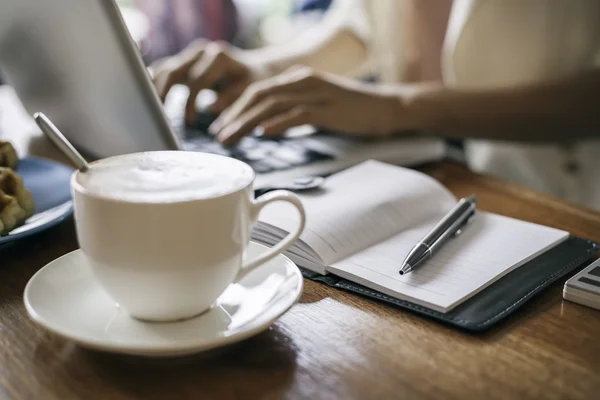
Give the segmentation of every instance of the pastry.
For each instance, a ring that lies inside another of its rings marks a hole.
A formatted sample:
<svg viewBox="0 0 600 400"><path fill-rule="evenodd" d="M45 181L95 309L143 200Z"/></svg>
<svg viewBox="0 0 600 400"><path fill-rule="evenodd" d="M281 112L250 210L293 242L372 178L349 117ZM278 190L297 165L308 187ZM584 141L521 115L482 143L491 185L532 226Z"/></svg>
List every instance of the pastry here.
<svg viewBox="0 0 600 400"><path fill-rule="evenodd" d="M24 210L26 214L26 218L32 216L35 210L34 202L30 192L24 187L21 176L11 169L0 167L0 190L8 195L16 197L18 203Z"/></svg>
<svg viewBox="0 0 600 400"><path fill-rule="evenodd" d="M0 236L3 236L7 234L13 229L22 223L26 219L24 210L18 203L17 199L13 196L8 195L0 190Z"/></svg>
<svg viewBox="0 0 600 400"><path fill-rule="evenodd" d="M17 226L21 224L34 213L35 209L34 202L30 192L24 187L22 179L16 172L9 168L4 167L0 167L0 216L3 226L0 230L0 235L4 235Z"/></svg>
<svg viewBox="0 0 600 400"><path fill-rule="evenodd" d="M17 167L19 159L15 149L9 142L0 141L0 167L8 167L13 169Z"/></svg>
<svg viewBox="0 0 600 400"><path fill-rule="evenodd" d="M35 208L34 202L31 193L24 187L22 177L14 171L19 161L17 154L13 146L8 142L0 141L0 236L7 235L11 230L20 225L28 218L34 214Z"/></svg>

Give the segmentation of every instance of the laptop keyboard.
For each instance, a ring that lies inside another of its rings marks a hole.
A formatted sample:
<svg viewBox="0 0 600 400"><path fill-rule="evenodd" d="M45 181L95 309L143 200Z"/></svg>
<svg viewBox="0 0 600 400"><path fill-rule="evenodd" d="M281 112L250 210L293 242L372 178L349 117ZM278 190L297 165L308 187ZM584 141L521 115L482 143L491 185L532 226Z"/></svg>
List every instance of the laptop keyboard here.
<svg viewBox="0 0 600 400"><path fill-rule="evenodd" d="M334 160L334 154L323 149L310 146L310 141L298 139L288 139L284 138L266 139L250 135L245 137L235 146L227 147L218 142L208 131L208 128L215 118L207 113L200 113L194 125L186 125L182 118L171 121L174 129L181 139L185 150L204 152L232 157L248 163L257 173L264 173L288 169L321 161Z"/></svg>

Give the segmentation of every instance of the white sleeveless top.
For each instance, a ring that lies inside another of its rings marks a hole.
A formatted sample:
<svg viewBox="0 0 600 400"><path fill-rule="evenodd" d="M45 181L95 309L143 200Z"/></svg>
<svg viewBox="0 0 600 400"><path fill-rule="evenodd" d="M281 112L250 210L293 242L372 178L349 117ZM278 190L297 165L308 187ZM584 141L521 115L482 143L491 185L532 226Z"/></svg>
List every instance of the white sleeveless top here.
<svg viewBox="0 0 600 400"><path fill-rule="evenodd" d="M443 78L446 85L483 88L532 82L575 73L593 68L600 60L600 0L454 0L447 31L442 60ZM475 140L466 141L468 164L473 170L496 176L600 210L600 135L598 140L581 140L568 146ZM363 0L366 14L370 19L370 47L373 53L373 62L383 82L402 82L405 65L401 24L404 0Z"/></svg>
<svg viewBox="0 0 600 400"><path fill-rule="evenodd" d="M446 84L481 88L532 82L576 73L594 68L600 60L600 0L454 0L445 42L443 60L443 75ZM569 145L541 144L529 144L475 140L467 141L466 149L469 166L474 170L517 182L541 191L549 193L592 208L600 209L600 131L597 139L580 140Z"/></svg>

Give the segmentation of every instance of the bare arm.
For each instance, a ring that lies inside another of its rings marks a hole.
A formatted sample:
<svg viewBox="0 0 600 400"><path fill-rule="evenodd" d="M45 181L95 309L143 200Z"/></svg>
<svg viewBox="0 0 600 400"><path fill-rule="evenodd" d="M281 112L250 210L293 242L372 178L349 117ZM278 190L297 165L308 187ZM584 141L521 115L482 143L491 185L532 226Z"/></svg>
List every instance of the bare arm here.
<svg viewBox="0 0 600 400"><path fill-rule="evenodd" d="M438 83L417 86L411 95L406 96L406 88L399 88L401 101L401 112L397 113L396 130L412 129L429 132L455 138L472 138L535 141L559 141L585 137L600 137L600 68L570 77L528 85L484 90L447 88Z"/></svg>

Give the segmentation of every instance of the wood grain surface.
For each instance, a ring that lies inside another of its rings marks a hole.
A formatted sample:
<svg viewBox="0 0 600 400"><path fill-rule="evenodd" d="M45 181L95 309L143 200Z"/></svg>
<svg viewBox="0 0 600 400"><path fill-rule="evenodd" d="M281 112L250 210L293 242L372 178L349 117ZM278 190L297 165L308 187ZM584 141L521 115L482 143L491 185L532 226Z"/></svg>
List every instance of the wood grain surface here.
<svg viewBox="0 0 600 400"><path fill-rule="evenodd" d="M77 247L73 221L69 220L32 238L0 249L0 398L21 399L269 399L289 398L310 399L460 399L475 398L498 399L538 398L551 399L591 399L600 397L600 312L561 300L562 280L530 301L514 315L492 330L482 334L467 334L422 317L311 281L306 281L301 301L267 331L237 345L198 356L161 361L111 355L85 350L47 332L28 319L21 296L28 279L45 264ZM476 192L482 209L567 230L582 237L600 241L600 214L497 180L473 174L460 165L441 163L421 168L440 181L459 197ZM17 130L7 132L6 126L0 130L0 138L9 139ZM23 141L22 149L28 149L22 129L14 140Z"/></svg>

